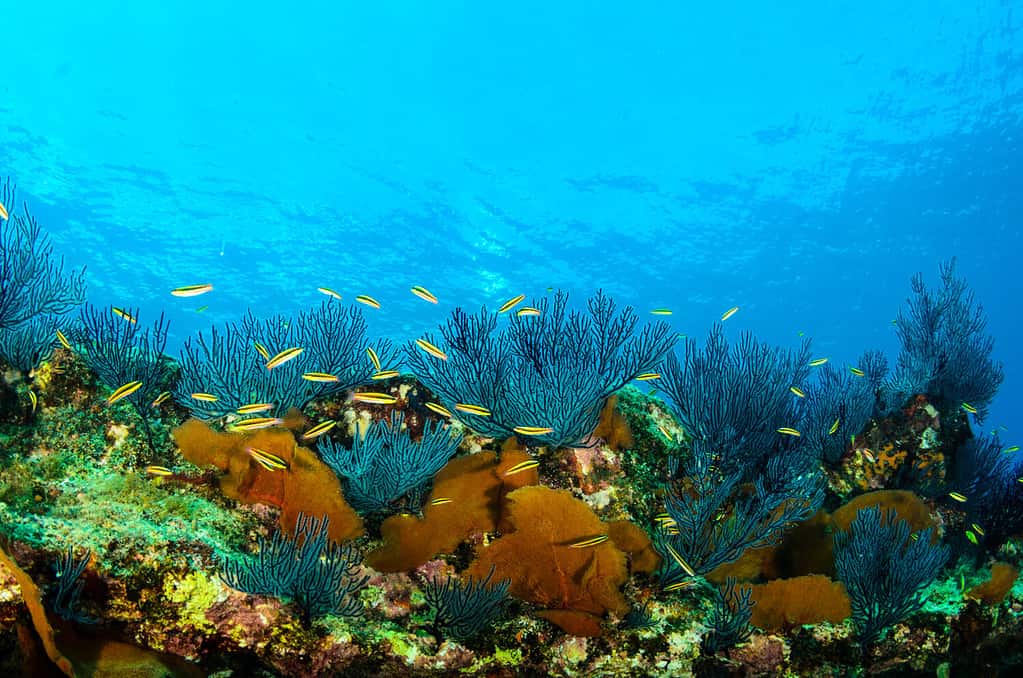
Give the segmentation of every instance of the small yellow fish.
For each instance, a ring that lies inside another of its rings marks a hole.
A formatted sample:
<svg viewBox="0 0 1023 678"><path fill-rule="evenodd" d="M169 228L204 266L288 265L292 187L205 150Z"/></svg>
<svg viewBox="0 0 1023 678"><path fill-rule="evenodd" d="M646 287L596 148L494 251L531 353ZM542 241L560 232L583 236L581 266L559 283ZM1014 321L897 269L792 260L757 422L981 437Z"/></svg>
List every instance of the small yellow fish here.
<svg viewBox="0 0 1023 678"><path fill-rule="evenodd" d="M453 414L447 409L439 404L431 402L427 402L425 406L432 411L444 417L450 418Z"/></svg>
<svg viewBox="0 0 1023 678"><path fill-rule="evenodd" d="M661 316L668 316L672 315L672 311L667 308L658 308L652 310L650 314Z"/></svg>
<svg viewBox="0 0 1023 678"><path fill-rule="evenodd" d="M302 440L308 440L313 439L322 435L336 426L336 420L328 420L319 424L302 434Z"/></svg>
<svg viewBox="0 0 1023 678"><path fill-rule="evenodd" d="M672 557L688 576L695 577L696 573L691 567L670 544L664 544Z"/></svg>
<svg viewBox="0 0 1023 678"><path fill-rule="evenodd" d="M967 497L961 493L957 492L950 492L948 495L950 498L958 502L963 503L967 502Z"/></svg>
<svg viewBox="0 0 1023 678"><path fill-rule="evenodd" d="M360 303L364 304L376 309L380 309L381 307L380 303L375 299L368 295L358 295L355 300Z"/></svg>
<svg viewBox="0 0 1023 678"><path fill-rule="evenodd" d="M968 529L964 532L967 538L973 545L978 545L978 539L976 535Z"/></svg>
<svg viewBox="0 0 1023 678"><path fill-rule="evenodd" d="M601 535L584 539L569 544L569 548L587 548L599 545L607 541L609 538L607 534Z"/></svg>
<svg viewBox="0 0 1023 678"><path fill-rule="evenodd" d="M963 410L969 413L977 414L978 410L973 406L968 403L963 402L961 406Z"/></svg>
<svg viewBox="0 0 1023 678"><path fill-rule="evenodd" d="M1018 445L1013 445L1003 450L1003 453L1011 453L1016 452L1020 450L1020 446Z"/></svg>
<svg viewBox="0 0 1023 678"><path fill-rule="evenodd" d="M452 503L453 499L449 497L439 497L431 500L431 506L437 506Z"/></svg>
<svg viewBox="0 0 1023 678"><path fill-rule="evenodd" d="M381 369L381 363L379 358L377 354L373 348L369 347L365 350L368 356L374 366L375 370L380 371Z"/></svg>
<svg viewBox="0 0 1023 678"><path fill-rule="evenodd" d="M308 372L303 373L302 378L308 381L317 382L338 382L339 378L336 376L331 374L319 372Z"/></svg>
<svg viewBox="0 0 1023 678"><path fill-rule="evenodd" d="M386 393L374 392L361 392L353 394L353 401L371 404L378 404L382 405L393 404L397 402L397 398Z"/></svg>
<svg viewBox="0 0 1023 678"><path fill-rule="evenodd" d="M145 468L145 471L148 475L160 477L166 477L174 475L173 470L167 467L158 465L150 465Z"/></svg>
<svg viewBox="0 0 1023 678"><path fill-rule="evenodd" d="M171 392L167 391L163 391L155 398L151 405L152 407L156 407L160 405L172 396Z"/></svg>
<svg viewBox="0 0 1023 678"><path fill-rule="evenodd" d="M30 390L28 392L28 396L31 403L31 410L33 413L36 411L38 404L38 399L34 391Z"/></svg>
<svg viewBox="0 0 1023 678"><path fill-rule="evenodd" d="M62 347L68 350L72 350L72 347L68 339L60 329L56 329L56 336Z"/></svg>
<svg viewBox="0 0 1023 678"><path fill-rule="evenodd" d="M527 436L539 436L548 434L553 432L554 428L546 427L517 426L512 429L516 433Z"/></svg>
<svg viewBox="0 0 1023 678"><path fill-rule="evenodd" d="M178 297L189 297L198 296L209 292L213 290L213 284L196 284L198 285L182 286L171 291L171 295Z"/></svg>
<svg viewBox="0 0 1023 678"><path fill-rule="evenodd" d="M438 299L424 287L420 286L413 286L410 291L415 295L420 298L431 303L436 304L438 303Z"/></svg>
<svg viewBox="0 0 1023 678"><path fill-rule="evenodd" d="M371 377L372 380L385 380L400 377L400 372L396 370L387 370L385 371L381 371L374 373Z"/></svg>
<svg viewBox="0 0 1023 678"><path fill-rule="evenodd" d="M910 535L910 537L912 541L918 541L919 537L919 533L914 533Z"/></svg>
<svg viewBox="0 0 1023 678"><path fill-rule="evenodd" d="M9 214L7 210L4 205L0 202L0 219L5 220L9 220Z"/></svg>
<svg viewBox="0 0 1023 678"><path fill-rule="evenodd" d="M797 387L794 386L790 387L790 392L791 392L798 397L805 398L805 392Z"/></svg>
<svg viewBox="0 0 1023 678"><path fill-rule="evenodd" d="M295 358L305 350L299 347L293 347L284 350L272 357L266 364L266 369L273 369Z"/></svg>
<svg viewBox="0 0 1023 678"><path fill-rule="evenodd" d="M239 414L244 415L267 411L274 408L274 403L252 403L238 408L236 411Z"/></svg>
<svg viewBox="0 0 1023 678"><path fill-rule="evenodd" d="M492 412L488 409L478 405L463 403L456 403L454 409L479 416L490 416Z"/></svg>
<svg viewBox="0 0 1023 678"><path fill-rule="evenodd" d="M504 472L503 476L509 476L532 469L537 468L539 464L538 459L528 459L513 466Z"/></svg>
<svg viewBox="0 0 1023 678"><path fill-rule="evenodd" d="M332 289L325 287L318 287L317 290L321 293L338 300L342 299L341 295Z"/></svg>
<svg viewBox="0 0 1023 678"><path fill-rule="evenodd" d="M247 453L264 468L269 471L286 470L289 468L289 463L277 455L267 451L252 447L247 449Z"/></svg>
<svg viewBox="0 0 1023 678"><path fill-rule="evenodd" d="M270 361L270 355L268 351L265 346L258 342L254 340L253 345L259 355L266 361Z"/></svg>
<svg viewBox="0 0 1023 678"><path fill-rule="evenodd" d="M791 427L782 427L778 429L777 428L777 432L783 434L797 437L801 436L801 432L796 429Z"/></svg>
<svg viewBox="0 0 1023 678"><path fill-rule="evenodd" d="M254 418L237 421L230 424L225 428L232 432L244 432L268 428L282 424L283 420L276 418L271 418L265 417L263 418Z"/></svg>
<svg viewBox="0 0 1023 678"><path fill-rule="evenodd" d="M108 405L113 404L122 399L138 391L142 385L142 381L133 381L127 383L116 389L106 401Z"/></svg>
<svg viewBox="0 0 1023 678"><path fill-rule="evenodd" d="M268 417L259 417L233 421L225 426L226 431L237 433L241 433L273 427L283 424L283 420L278 418Z"/></svg>
<svg viewBox="0 0 1023 678"><path fill-rule="evenodd" d="M866 373L862 370L858 368L854 367L850 367L850 372L854 375L858 377L864 377Z"/></svg>
<svg viewBox="0 0 1023 678"><path fill-rule="evenodd" d="M530 307L526 306L520 309L516 312L516 316L521 317L534 316L538 316L541 314L538 308Z"/></svg>
<svg viewBox="0 0 1023 678"><path fill-rule="evenodd" d="M678 582L675 582L664 587L662 591L669 592L687 589L691 588L695 585L696 581L691 579Z"/></svg>
<svg viewBox="0 0 1023 678"><path fill-rule="evenodd" d="M114 314L130 323L134 324L138 321L134 317L124 310L118 307L111 307L111 310Z"/></svg>
<svg viewBox="0 0 1023 678"><path fill-rule="evenodd" d="M674 440L674 436L662 425L658 425L658 429L666 439L667 438L670 440Z"/></svg>
<svg viewBox="0 0 1023 678"><path fill-rule="evenodd" d="M721 322L727 321L731 317L738 312L739 308L738 306L734 306L726 311L721 317Z"/></svg>
<svg viewBox="0 0 1023 678"><path fill-rule="evenodd" d="M521 294L517 296L512 298L507 301L499 308L498 313L504 313L510 310L520 303L525 299L525 294Z"/></svg>
<svg viewBox="0 0 1023 678"><path fill-rule="evenodd" d="M205 312L210 307L207 305L203 305L195 309L195 312L200 313Z"/></svg>
<svg viewBox="0 0 1023 678"><path fill-rule="evenodd" d="M876 463L876 458L872 452L869 448L864 448L862 451L863 456L870 464Z"/></svg>
<svg viewBox="0 0 1023 678"><path fill-rule="evenodd" d="M200 392L190 394L190 397L195 400L206 402L215 402L219 399L217 396L212 394Z"/></svg>
<svg viewBox="0 0 1023 678"><path fill-rule="evenodd" d="M443 360L447 360L448 356L440 349L425 339L416 339L415 343L421 350L438 359Z"/></svg>
<svg viewBox="0 0 1023 678"><path fill-rule="evenodd" d="M985 535L985 531L976 523L972 523L971 526L974 531L980 536L984 536Z"/></svg>
<svg viewBox="0 0 1023 678"><path fill-rule="evenodd" d="M652 380L656 380L661 378L661 374L654 372L650 372L646 373L643 373L636 376L634 380L643 381Z"/></svg>
<svg viewBox="0 0 1023 678"><path fill-rule="evenodd" d="M809 366L814 367L820 366L826 364L829 359L825 357L826 358L819 358L812 360L808 363Z"/></svg>

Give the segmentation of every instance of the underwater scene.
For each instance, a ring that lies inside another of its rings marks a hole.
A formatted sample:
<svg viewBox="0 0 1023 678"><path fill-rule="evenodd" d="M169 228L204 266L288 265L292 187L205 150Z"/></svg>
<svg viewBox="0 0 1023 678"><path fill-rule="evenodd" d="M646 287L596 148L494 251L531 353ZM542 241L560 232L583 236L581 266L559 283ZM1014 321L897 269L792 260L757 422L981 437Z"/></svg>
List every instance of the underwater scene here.
<svg viewBox="0 0 1023 678"><path fill-rule="evenodd" d="M2 4L4 69L0 81L0 676L317 676L1013 676L1023 668L1023 352L1019 338L1023 311L1023 4L1011 0L793 3L404 3L55 2Z"/></svg>

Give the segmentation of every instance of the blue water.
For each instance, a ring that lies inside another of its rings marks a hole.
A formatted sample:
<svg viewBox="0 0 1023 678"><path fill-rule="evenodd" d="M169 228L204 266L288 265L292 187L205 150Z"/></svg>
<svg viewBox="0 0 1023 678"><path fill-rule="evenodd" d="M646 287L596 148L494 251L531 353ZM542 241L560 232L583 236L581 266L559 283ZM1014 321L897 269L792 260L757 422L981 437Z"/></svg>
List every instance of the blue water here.
<svg viewBox="0 0 1023 678"><path fill-rule="evenodd" d="M1023 206L1023 6L1012 2L788 3L788 8L680 3L449 3L306 3L301 10L257 2L242 14L225 2L178 2L159 9L99 2L3 3L3 66L0 78L0 174L9 174L70 263L88 265L89 296L94 302L141 306L143 322L164 310L172 322L171 351L196 330L254 311L290 313L321 301L317 286L379 298L382 310L366 309L373 333L408 339L436 326L455 305L491 307L520 292L542 296L549 287L568 289L579 302L599 287L643 312L669 306L678 332L700 336L733 304L742 310L725 324L731 334L748 329L775 343L795 344L801 331L815 337L815 354L852 362L865 348L882 348L893 361L899 346L891 323L917 270L935 282L939 262L954 255L988 314L1007 377L986 426L1006 425L1019 436L1016 414L1023 405L1023 354L1019 340ZM173 298L170 288L211 281L216 291L197 299ZM426 285L442 302L434 307L408 293L412 284Z"/></svg>

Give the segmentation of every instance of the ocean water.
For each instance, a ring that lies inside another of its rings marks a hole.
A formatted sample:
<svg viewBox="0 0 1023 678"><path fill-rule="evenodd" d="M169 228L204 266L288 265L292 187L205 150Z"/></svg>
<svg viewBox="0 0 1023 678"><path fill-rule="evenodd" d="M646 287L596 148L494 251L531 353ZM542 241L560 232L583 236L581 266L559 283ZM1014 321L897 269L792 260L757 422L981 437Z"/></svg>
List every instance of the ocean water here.
<svg viewBox="0 0 1023 678"><path fill-rule="evenodd" d="M299 8L267 3L182 2L162 5L96 2L3 3L3 74L0 78L0 174L10 175L69 263L87 266L90 301L140 307L143 322L165 312L171 323L171 351L200 329L254 312L293 312L320 302L317 286L379 298L381 310L366 309L372 333L407 340L435 327L455 307L494 306L511 296L566 288L579 303L600 287L641 313L667 306L677 331L701 337L728 307L741 307L726 328L792 347L802 331L814 338L816 354L851 363L865 348L880 348L894 361L898 345L891 323L917 270L935 282L939 263L953 255L986 311L1007 376L987 423L1016 433L1023 396L1019 335L1023 198L1023 8L1016 2L863 2L701 5L673 3L307 3ZM170 297L172 287L211 281L216 291L197 300ZM426 285L441 301L434 307L409 294L410 285Z"/></svg>

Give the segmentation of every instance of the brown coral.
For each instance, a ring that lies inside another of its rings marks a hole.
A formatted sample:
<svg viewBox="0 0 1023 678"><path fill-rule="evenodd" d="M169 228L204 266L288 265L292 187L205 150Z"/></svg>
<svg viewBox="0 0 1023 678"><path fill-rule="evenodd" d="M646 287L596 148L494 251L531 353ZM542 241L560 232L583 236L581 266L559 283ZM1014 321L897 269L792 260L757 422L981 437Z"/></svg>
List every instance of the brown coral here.
<svg viewBox="0 0 1023 678"><path fill-rule="evenodd" d="M803 624L816 624L824 621L839 623L851 615L849 598L843 585L822 575L808 575L787 579L779 579L765 584L747 585L752 591L751 597L755 604L752 611L752 623L757 627L769 630L784 631Z"/></svg>
<svg viewBox="0 0 1023 678"><path fill-rule="evenodd" d="M992 566L990 579L973 587L966 592L966 597L974 599L984 604L991 606L1000 604L1014 584L1019 573L1018 569L1012 565L1004 562L996 562Z"/></svg>
<svg viewBox="0 0 1023 678"><path fill-rule="evenodd" d="M591 546L578 547L579 542L608 534L608 529L585 503L575 498L567 491L535 486L517 490L508 495L508 533L485 548L467 570L468 576L483 577L495 566L498 577L511 579L511 595L549 609L541 614L571 634L597 635L600 619L607 610L620 615L628 611L628 604L620 590L628 577L626 555L609 539Z"/></svg>
<svg viewBox="0 0 1023 678"><path fill-rule="evenodd" d="M311 450L297 445L293 434L286 429L272 428L246 433L215 432L200 420L190 419L171 432L183 456L192 463L202 466L212 465L226 472L220 479L220 488L226 496L247 503L264 503L281 509L280 524L285 530L293 531L299 514L304 513L318 517L325 515L330 519L329 534L332 539L340 541L360 536L363 532L362 520L345 501L340 483L331 470ZM247 451L256 448L280 457L289 467L282 470L268 470L255 461Z"/></svg>
<svg viewBox="0 0 1023 678"><path fill-rule="evenodd" d="M400 572L414 569L441 553L452 553L464 541L473 535L496 531L501 523L504 496L509 492L538 481L536 468L507 475L509 469L532 458L521 450L507 449L499 460L494 452L477 453L451 460L435 477L431 498L424 509L422 518L407 514L391 516L382 523L381 530L384 543L365 557L368 565L381 572ZM435 505L433 501L442 498L450 501Z"/></svg>

